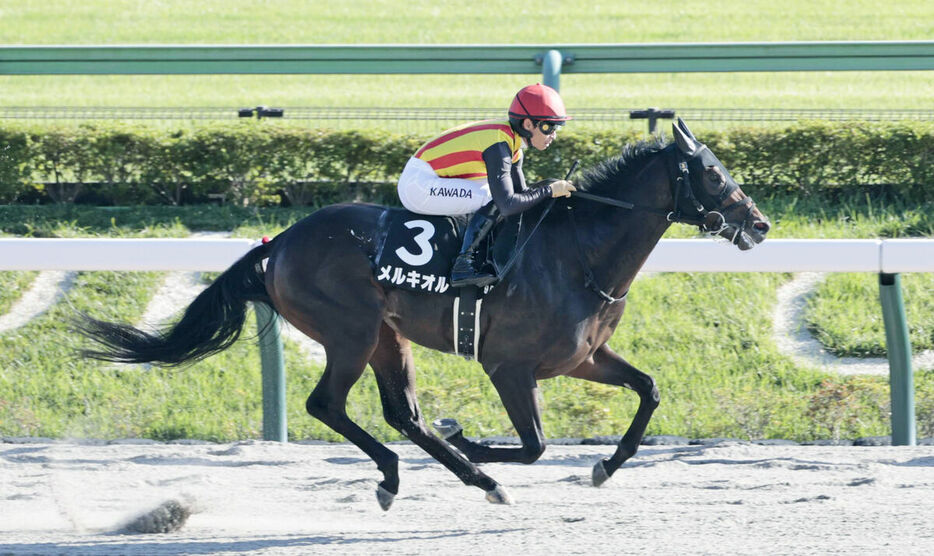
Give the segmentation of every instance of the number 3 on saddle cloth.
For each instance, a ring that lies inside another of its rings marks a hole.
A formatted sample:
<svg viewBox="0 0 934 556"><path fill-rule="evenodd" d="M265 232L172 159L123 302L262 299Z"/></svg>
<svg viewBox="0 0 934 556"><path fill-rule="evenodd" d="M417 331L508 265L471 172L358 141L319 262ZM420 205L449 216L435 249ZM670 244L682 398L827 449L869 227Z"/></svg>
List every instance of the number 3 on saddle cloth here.
<svg viewBox="0 0 934 556"><path fill-rule="evenodd" d="M478 324L482 298L495 284L481 289L474 286L454 288L450 285L450 275L454 260L461 249L463 233L467 222L467 216L432 216L413 213L402 209L388 209L381 217L373 261L377 281L386 286L427 294L440 294L453 297L453 322L454 338L453 353L469 359L478 359L479 331ZM505 267L515 248L520 216L501 221L478 250L477 259L500 269Z"/></svg>
<svg viewBox="0 0 934 556"><path fill-rule="evenodd" d="M450 274L453 263L461 248L463 232L467 222L467 215L457 216L434 216L413 213L402 209L389 209L381 217L379 237L375 240L376 248L373 258L377 281L388 286L416 292L458 296L458 289L450 286ZM492 264L495 258L496 268L502 268L515 247L519 218L515 217L500 222L478 250L477 260ZM486 293L492 286L487 286L482 293Z"/></svg>

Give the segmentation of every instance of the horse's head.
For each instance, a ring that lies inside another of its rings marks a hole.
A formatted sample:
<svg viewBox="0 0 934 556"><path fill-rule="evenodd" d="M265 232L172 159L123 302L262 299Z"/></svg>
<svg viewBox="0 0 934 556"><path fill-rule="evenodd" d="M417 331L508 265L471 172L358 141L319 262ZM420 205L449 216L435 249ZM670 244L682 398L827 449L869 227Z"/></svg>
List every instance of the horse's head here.
<svg viewBox="0 0 934 556"><path fill-rule="evenodd" d="M672 126L677 146L677 160L674 208L669 220L699 224L702 230L726 238L742 250L748 250L764 240L770 228L769 220L758 210L752 199L745 194L713 152L705 145L697 140L680 117Z"/></svg>

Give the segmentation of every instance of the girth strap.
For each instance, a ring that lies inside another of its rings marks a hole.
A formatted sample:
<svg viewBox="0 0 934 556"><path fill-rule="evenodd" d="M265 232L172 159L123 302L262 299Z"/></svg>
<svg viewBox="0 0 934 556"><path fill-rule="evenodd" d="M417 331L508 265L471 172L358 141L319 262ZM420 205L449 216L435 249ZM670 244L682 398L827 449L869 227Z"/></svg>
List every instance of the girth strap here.
<svg viewBox="0 0 934 556"><path fill-rule="evenodd" d="M477 360L480 328L479 319L482 300L479 296L479 288L475 286L460 287L458 296L453 301L453 339L454 353L463 357L468 360L472 359Z"/></svg>

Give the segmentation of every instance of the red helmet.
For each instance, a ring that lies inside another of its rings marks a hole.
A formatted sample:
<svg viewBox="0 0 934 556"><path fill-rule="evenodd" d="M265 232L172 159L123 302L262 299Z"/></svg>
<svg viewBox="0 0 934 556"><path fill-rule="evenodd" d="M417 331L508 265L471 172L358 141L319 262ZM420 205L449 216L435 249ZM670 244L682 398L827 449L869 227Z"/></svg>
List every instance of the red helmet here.
<svg viewBox="0 0 934 556"><path fill-rule="evenodd" d="M558 92L547 85L536 84L524 87L516 94L509 108L509 116L513 118L563 122L571 119L566 113L564 104Z"/></svg>

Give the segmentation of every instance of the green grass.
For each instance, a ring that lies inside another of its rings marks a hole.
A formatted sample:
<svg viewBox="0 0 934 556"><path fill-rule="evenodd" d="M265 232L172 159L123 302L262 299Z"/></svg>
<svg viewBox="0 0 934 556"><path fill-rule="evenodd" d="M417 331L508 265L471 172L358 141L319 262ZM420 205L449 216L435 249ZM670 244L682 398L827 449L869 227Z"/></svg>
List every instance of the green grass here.
<svg viewBox="0 0 934 556"><path fill-rule="evenodd" d="M841 356L870 357L885 357L885 329L879 305L879 289L878 276L874 274L837 273L829 275L826 281L818 287L815 295L809 299L806 312L806 322L819 341L832 353ZM905 274L900 278L906 314L912 324L909 329L909 338L914 351L934 349L934 291L934 273Z"/></svg>
<svg viewBox="0 0 934 556"><path fill-rule="evenodd" d="M434 2L369 1L349 3L311 3L294 0L261 4L243 1L165 2L54 1L38 3L1 0L0 9L0 44L540 44L689 42L872 40L930 40L934 8L929 1L909 0L881 9L877 2L861 1L843 3L833 0L779 2L724 0L706 3L597 1L581 3L546 2L527 6L473 5L469 10L441 6ZM420 76L402 75L138 76L0 76L3 106L33 105L68 106L327 106L504 108L517 88L540 78L540 74ZM779 72L771 73L562 75L562 92L569 107L610 108L668 107L673 108L931 108L932 72Z"/></svg>
<svg viewBox="0 0 934 556"><path fill-rule="evenodd" d="M573 3L550 1L507 9L495 4L473 4L469 8L442 5L430 0L362 0L350 3L305 2L294 0L260 3L243 0L223 0L139 2L135 0L50 0L39 3L0 0L0 44L134 44L169 43L232 44L312 44L401 43L416 44L646 42L929 39L934 8L922 0L901 0L881 9L877 2L862 0L841 3L831 0L774 2L767 0L716 0L694 4L666 0L649 3L631 1L595 0Z"/></svg>
<svg viewBox="0 0 934 556"><path fill-rule="evenodd" d="M6 313L10 308L22 295L38 274L37 272L23 271L25 272L0 272L0 314Z"/></svg>
<svg viewBox="0 0 934 556"><path fill-rule="evenodd" d="M663 399L648 433L695 437L790 438L801 440L888 434L888 382L882 377L839 377L796 365L778 353L769 335L776 288L790 278L783 274L704 274L668 273L642 279L633 288L627 310L610 344L636 366L656 377ZM74 357L74 349L84 344L64 325L73 310L64 303L22 328L0 336L0 435L109 438L120 437L235 439L261 436L261 404L259 362L252 316L242 338L231 350L191 366L172 370L103 364ZM273 235L301 216L303 211L284 209L247 210L228 207L156 207L110 210L82 207L3 207L0 211L0 230L18 234L26 222L34 235L80 235L151 236L184 235L193 229L234 229L237 236ZM514 434L493 388L478 365L447 354L415 348L420 403L426 418L458 417L470 435ZM545 426L548 437L622 434L632 417L637 398L629 391L563 378L541 382ZM764 198L759 205L779 223L774 237L875 237L890 229L899 207L882 208L857 200L831 208ZM161 281L160 273L82 273L68 299L74 307L101 318L135 322ZM286 342L287 402L290 438L340 439L304 412L304 401L323 370L321 365L307 360L290 340ZM373 375L366 372L349 397L349 413L365 428L384 440L401 438L385 424ZM915 373L919 436L934 436L934 370ZM905 217L917 228L930 230L929 209L917 207ZM913 328L929 326L928 308L919 315L909 300L909 323ZM930 286L917 292L906 277L906 299L918 298L930 308ZM827 329L852 322L831 310L818 326ZM876 313L879 306L871 287L854 300ZM670 237L690 237L689 227L675 227ZM838 293L835 288L826 294L831 302Z"/></svg>
<svg viewBox="0 0 934 556"><path fill-rule="evenodd" d="M105 106L188 107L192 106L249 107L260 105L287 107L371 107L506 108L516 89L542 78L537 74L517 76L480 75L422 76L394 75L351 76L347 75L271 76L0 76L0 87L5 91L2 106ZM756 72L709 74L564 74L560 90L571 115L575 108L627 109L654 106L665 108L846 109L932 109L929 92L934 84L932 72Z"/></svg>

